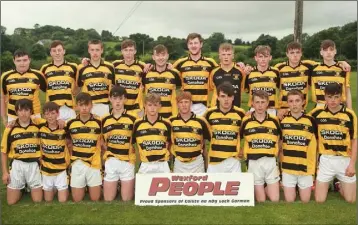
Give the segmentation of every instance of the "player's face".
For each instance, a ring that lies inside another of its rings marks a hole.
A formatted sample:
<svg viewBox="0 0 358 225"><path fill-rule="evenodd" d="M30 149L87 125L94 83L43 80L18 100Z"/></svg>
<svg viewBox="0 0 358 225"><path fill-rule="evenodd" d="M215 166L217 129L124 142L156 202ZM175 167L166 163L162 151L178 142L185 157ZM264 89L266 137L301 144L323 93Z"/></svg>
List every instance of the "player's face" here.
<svg viewBox="0 0 358 225"><path fill-rule="evenodd" d="M20 109L22 108L18 109L17 114L18 117L20 122L26 123L27 122L30 120L30 117L32 113L30 109Z"/></svg>
<svg viewBox="0 0 358 225"><path fill-rule="evenodd" d="M340 104L341 102L341 98L342 96L338 94L334 94L336 95L325 95L325 100L328 107L328 108L333 109L337 108Z"/></svg>
<svg viewBox="0 0 358 225"><path fill-rule="evenodd" d="M329 61L335 60L334 59L334 58L336 54L337 53L335 48L331 47L330 47L326 49L325 50L321 49L320 53L324 60Z"/></svg>
<svg viewBox="0 0 358 225"><path fill-rule="evenodd" d="M48 124L53 124L57 122L57 119L59 115L59 112L55 111L57 110L53 110L51 111L47 111L44 113L44 117L46 120Z"/></svg>
<svg viewBox="0 0 358 225"><path fill-rule="evenodd" d="M129 46L129 47L122 49L121 52L125 61L133 61L135 58L136 50L134 46Z"/></svg>
<svg viewBox="0 0 358 225"><path fill-rule="evenodd" d="M233 100L234 100L234 96L229 96L225 93L220 91L219 96L218 94L218 99L220 107L221 108L225 110L228 110L232 108Z"/></svg>
<svg viewBox="0 0 358 225"><path fill-rule="evenodd" d="M30 60L29 56L25 55L27 56L14 57L16 58L13 60L17 71L21 73L22 73L26 72L29 68L31 60Z"/></svg>
<svg viewBox="0 0 358 225"><path fill-rule="evenodd" d="M296 64L300 62L302 55L302 51L299 49L291 49L286 53L286 57L287 56L290 63L292 63Z"/></svg>
<svg viewBox="0 0 358 225"><path fill-rule="evenodd" d="M187 114L191 112L191 109L192 101L188 99L183 99L179 101L178 104L178 108L180 113L183 114Z"/></svg>
<svg viewBox="0 0 358 225"><path fill-rule="evenodd" d="M158 115L161 105L162 104L158 103L147 102L145 105L145 110L147 115L152 116L154 116Z"/></svg>
<svg viewBox="0 0 358 225"><path fill-rule="evenodd" d="M124 96L113 96L109 98L111 103L114 110L122 110L124 107L124 105L127 100L128 99Z"/></svg>
<svg viewBox="0 0 358 225"><path fill-rule="evenodd" d="M63 47L61 46L63 45L59 45L55 47L50 49L50 54L53 60L56 61L63 61L64 59L65 51Z"/></svg>
<svg viewBox="0 0 358 225"><path fill-rule="evenodd" d="M264 67L268 67L269 63L272 58L273 57L269 54L267 54L257 53L254 58L255 58L255 60L258 66Z"/></svg>
<svg viewBox="0 0 358 225"><path fill-rule="evenodd" d="M93 60L97 61L101 59L101 56L103 52L103 49L101 44L90 44L88 47L88 52L90 55L91 60Z"/></svg>
<svg viewBox="0 0 358 225"><path fill-rule="evenodd" d="M91 112L93 105L92 107L92 103L87 104L83 102L79 102L77 105L77 109L78 109L80 115L85 116L89 116Z"/></svg>
<svg viewBox="0 0 358 225"><path fill-rule="evenodd" d="M188 49L190 53L190 54L195 55L201 54L201 49L203 45L202 41L201 43L199 39L200 38L196 38L189 40L187 44Z"/></svg>
<svg viewBox="0 0 358 225"><path fill-rule="evenodd" d="M156 52L156 50L152 56L153 60L154 60L156 65L161 67L166 65L167 61L169 57L169 54L166 52Z"/></svg>
<svg viewBox="0 0 358 225"><path fill-rule="evenodd" d="M224 65L228 65L232 64L234 57L233 51L231 50L227 50L221 49L220 48L219 53L220 64Z"/></svg>
<svg viewBox="0 0 358 225"><path fill-rule="evenodd" d="M298 113L302 111L304 102L299 95L289 95L287 101L289 107L291 112L296 113Z"/></svg>
<svg viewBox="0 0 358 225"><path fill-rule="evenodd" d="M260 114L262 114L267 110L269 102L269 101L264 98L261 98L257 96L255 96L252 102L252 107L256 110L254 111Z"/></svg>

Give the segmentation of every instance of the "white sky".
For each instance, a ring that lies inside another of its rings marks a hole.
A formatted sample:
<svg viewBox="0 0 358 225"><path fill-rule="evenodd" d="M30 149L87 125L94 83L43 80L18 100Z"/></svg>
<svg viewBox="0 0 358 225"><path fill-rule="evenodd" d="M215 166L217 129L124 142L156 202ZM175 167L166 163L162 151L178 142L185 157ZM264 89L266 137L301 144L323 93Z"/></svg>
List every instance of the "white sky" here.
<svg viewBox="0 0 358 225"><path fill-rule="evenodd" d="M155 39L159 36L172 36L180 38L185 38L189 32L199 32L206 38L214 32L222 32L229 39L241 38L245 41L252 41L257 39L260 34L269 34L280 39L284 36L293 33L294 14L295 2L291 1L282 2L274 1L269 2L259 1L232 1L228 2L182 1L175 2L157 1L143 1L133 14L114 35L119 36L128 36L133 33L146 33ZM123 1L119 2L111 1L104 2L94 1L90 2L80 1L73 2L65 1L42 2L34 1L19 2L1 1L1 25L7 28L6 34L12 34L16 27L33 28L36 23L42 25L55 25L67 28L77 29L82 28L86 29L95 28L99 33L103 30L115 31L136 3L136 1ZM304 1L303 32L311 35L316 32L334 26L341 26L347 23L357 20L357 1Z"/></svg>

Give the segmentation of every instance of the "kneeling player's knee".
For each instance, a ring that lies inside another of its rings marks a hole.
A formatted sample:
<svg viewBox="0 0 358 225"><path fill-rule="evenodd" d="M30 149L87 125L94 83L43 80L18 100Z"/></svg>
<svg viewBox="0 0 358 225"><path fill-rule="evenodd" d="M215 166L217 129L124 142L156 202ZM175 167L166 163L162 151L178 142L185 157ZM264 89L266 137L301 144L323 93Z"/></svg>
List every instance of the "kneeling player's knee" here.
<svg viewBox="0 0 358 225"><path fill-rule="evenodd" d="M356 200L355 196L346 196L344 197L346 202L351 203L355 203L356 201Z"/></svg>
<svg viewBox="0 0 358 225"><path fill-rule="evenodd" d="M13 205L17 203L19 201L16 199L8 199L7 201L8 205Z"/></svg>

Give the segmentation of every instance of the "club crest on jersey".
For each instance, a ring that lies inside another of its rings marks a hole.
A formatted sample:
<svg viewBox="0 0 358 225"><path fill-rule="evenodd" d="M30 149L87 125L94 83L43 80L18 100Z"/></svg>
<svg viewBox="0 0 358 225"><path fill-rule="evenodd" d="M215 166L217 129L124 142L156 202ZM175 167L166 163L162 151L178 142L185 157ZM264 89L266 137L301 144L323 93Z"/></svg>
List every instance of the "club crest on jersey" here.
<svg viewBox="0 0 358 225"><path fill-rule="evenodd" d="M237 120L233 119L232 121L232 125L236 125L237 124Z"/></svg>
<svg viewBox="0 0 358 225"><path fill-rule="evenodd" d="M194 128L192 129L193 133L197 134L198 133L198 129L196 128Z"/></svg>
<svg viewBox="0 0 358 225"><path fill-rule="evenodd" d="M308 126L306 124L304 127L304 131L307 131L308 130Z"/></svg>
<svg viewBox="0 0 358 225"><path fill-rule="evenodd" d="M271 134L273 133L273 130L272 129L268 129L268 133Z"/></svg>
<svg viewBox="0 0 358 225"><path fill-rule="evenodd" d="M28 80L29 83L32 83L33 81L32 77L31 79L30 77Z"/></svg>
<svg viewBox="0 0 358 225"><path fill-rule="evenodd" d="M233 74L233 78L234 80L238 80L239 78L239 74Z"/></svg>
<svg viewBox="0 0 358 225"><path fill-rule="evenodd" d="M160 130L160 135L164 136L164 130Z"/></svg>
<svg viewBox="0 0 358 225"><path fill-rule="evenodd" d="M128 123L127 125L126 123L124 126L125 129L128 129L129 127Z"/></svg>
<svg viewBox="0 0 358 225"><path fill-rule="evenodd" d="M202 69L204 71L208 70L207 69L207 67L203 66Z"/></svg>
<svg viewBox="0 0 358 225"><path fill-rule="evenodd" d="M336 76L340 76L340 72L338 70L335 75Z"/></svg>
<svg viewBox="0 0 358 225"><path fill-rule="evenodd" d="M305 75L305 71L300 71L300 76L304 76Z"/></svg>
<svg viewBox="0 0 358 225"><path fill-rule="evenodd" d="M93 134L95 133L95 129L93 128L91 128L90 133Z"/></svg>
<svg viewBox="0 0 358 225"><path fill-rule="evenodd" d="M167 84L171 83L169 78L167 78L166 80L165 78L165 83L169 83Z"/></svg>

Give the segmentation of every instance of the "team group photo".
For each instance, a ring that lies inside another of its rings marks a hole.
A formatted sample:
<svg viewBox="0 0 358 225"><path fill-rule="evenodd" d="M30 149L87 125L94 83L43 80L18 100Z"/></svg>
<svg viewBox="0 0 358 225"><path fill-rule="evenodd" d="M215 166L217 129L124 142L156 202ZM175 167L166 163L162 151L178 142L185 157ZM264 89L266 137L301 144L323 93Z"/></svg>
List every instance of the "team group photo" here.
<svg viewBox="0 0 358 225"><path fill-rule="evenodd" d="M5 33L6 28L2 26L2 49L9 47L2 59L1 82L1 148L2 206L10 213L27 205L41 211L42 205L58 208L64 216L72 214L65 207L77 208L87 204L92 207L124 207L126 211L134 208L136 194L142 187L136 184L137 175L160 177L169 174L229 175L233 181L238 173L252 174L255 207L288 207L287 216L296 209L328 207L332 204L339 206L355 209L356 197L357 126L356 105L356 58L345 57L343 38L338 40L334 34L326 31L317 37L310 48L297 29L279 48L267 37L251 43L245 50L251 57L249 61L241 55L244 47L238 47L241 40L215 39L213 34L208 40L201 32L187 32L180 45L167 41L153 43L145 54L145 36L127 36L117 42L109 57L106 36L80 38L81 44L75 48L83 54L73 58L73 45L56 34L41 43L44 54L42 61L37 60L41 51L21 45L13 38L26 36L26 29L12 36ZM356 222L342 214L342 218L330 219L320 223ZM108 220L99 216L97 222L121 224L121 220ZM269 219L265 222L243 219L242 223L276 223ZM27 219L6 219L7 223L21 223ZM214 53L207 54L208 44L217 46ZM355 18L355 45L346 47L357 50L356 33L357 22ZM124 223L134 224L144 223L128 219ZM290 223L311 223L309 219ZM55 223L50 218L42 223ZM179 219L168 223L184 223ZM77 219L68 223L84 223ZM164 210L164 205L154 210ZM157 223L152 219L145 223ZM314 57L308 57L311 51ZM188 208L176 208L184 211Z"/></svg>

